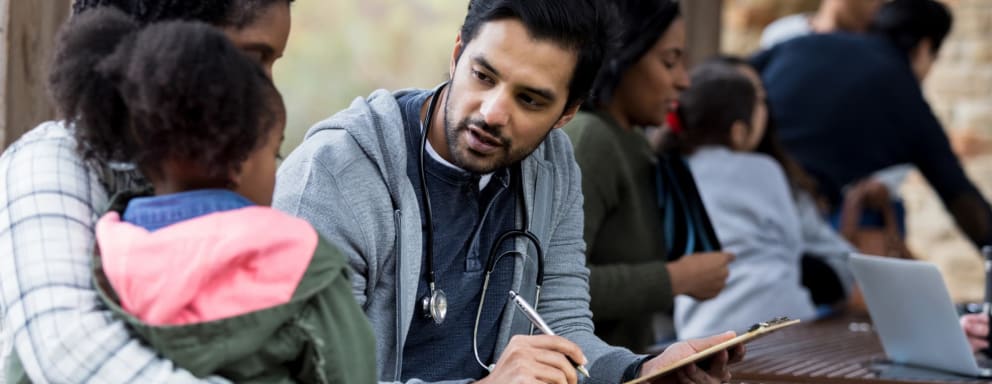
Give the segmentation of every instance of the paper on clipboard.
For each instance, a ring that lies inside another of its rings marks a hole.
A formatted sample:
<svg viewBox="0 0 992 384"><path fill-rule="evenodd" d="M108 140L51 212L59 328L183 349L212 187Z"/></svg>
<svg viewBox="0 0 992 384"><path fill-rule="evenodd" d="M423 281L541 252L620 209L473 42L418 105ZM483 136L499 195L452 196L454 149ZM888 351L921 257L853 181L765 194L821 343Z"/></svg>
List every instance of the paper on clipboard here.
<svg viewBox="0 0 992 384"><path fill-rule="evenodd" d="M748 331L728 340L701 351L697 352L648 375L631 381L626 382L623 384L641 384L650 383L657 379L685 366L705 359L719 352L735 346L739 344L743 344L780 329L799 323L799 319L790 319L786 317L782 317L764 322L758 323L751 327Z"/></svg>

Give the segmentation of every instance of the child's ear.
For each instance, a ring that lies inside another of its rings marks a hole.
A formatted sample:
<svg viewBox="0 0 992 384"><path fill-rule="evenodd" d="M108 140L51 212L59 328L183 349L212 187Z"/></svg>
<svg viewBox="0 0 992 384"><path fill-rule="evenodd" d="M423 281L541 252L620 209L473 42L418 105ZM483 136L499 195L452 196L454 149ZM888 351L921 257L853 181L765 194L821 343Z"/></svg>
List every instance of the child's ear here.
<svg viewBox="0 0 992 384"><path fill-rule="evenodd" d="M234 190L238 189L237 188L240 184L241 180L240 173L234 172L233 171L229 174L228 181L228 187Z"/></svg>
<svg viewBox="0 0 992 384"><path fill-rule="evenodd" d="M744 122L737 120L732 124L730 132L730 147L734 150L745 150L748 145L749 128Z"/></svg>
<svg viewBox="0 0 992 384"><path fill-rule="evenodd" d="M251 167L251 163L247 161L242 163L240 169L236 171L234 170L229 171L228 178L228 184L229 188L238 192L238 188L241 184L243 178L242 175L246 174L246 171L250 171L250 169L245 169Z"/></svg>

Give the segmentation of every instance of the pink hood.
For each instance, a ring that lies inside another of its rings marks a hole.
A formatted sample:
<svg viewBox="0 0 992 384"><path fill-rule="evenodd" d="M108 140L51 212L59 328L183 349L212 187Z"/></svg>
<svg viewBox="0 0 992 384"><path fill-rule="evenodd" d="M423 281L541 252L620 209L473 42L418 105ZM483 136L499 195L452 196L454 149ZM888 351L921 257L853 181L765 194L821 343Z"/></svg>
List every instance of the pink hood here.
<svg viewBox="0 0 992 384"><path fill-rule="evenodd" d="M150 325L179 325L223 319L283 304L291 299L312 258L318 242L316 231L305 221L267 207L249 207L211 214L178 223L152 232L122 221L116 212L107 213L97 222L96 235L104 271L119 299L123 309Z"/></svg>

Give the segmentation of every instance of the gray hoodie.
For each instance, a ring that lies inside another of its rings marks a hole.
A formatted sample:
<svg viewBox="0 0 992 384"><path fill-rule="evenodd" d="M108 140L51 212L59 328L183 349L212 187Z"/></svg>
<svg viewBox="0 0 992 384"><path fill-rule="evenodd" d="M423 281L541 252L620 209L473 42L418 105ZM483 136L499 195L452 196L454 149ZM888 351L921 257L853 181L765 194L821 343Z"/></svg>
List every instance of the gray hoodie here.
<svg viewBox="0 0 992 384"><path fill-rule="evenodd" d="M308 220L318 231L348 256L353 270L353 293L372 323L377 339L377 365L381 381L398 381L401 373L403 347L415 308L417 288L421 273L423 232L417 196L405 170L408 158L402 114L395 95L380 89L367 98L357 98L349 108L319 123L309 130L303 143L285 160L278 173L274 207ZM594 335L589 304L588 270L585 265L581 179L568 137L558 130L553 130L535 152L521 162L529 229L538 237L544 249L545 277L537 310L556 333L576 343L589 360L588 368L596 382L618 383L627 369L642 358L625 349L609 346ZM533 246L518 238L516 247L525 257L515 257L512 289L532 301L535 296L537 267ZM530 322L508 302L500 325L495 356L499 356L513 335L528 334ZM461 383L473 380L462 379L449 381Z"/></svg>

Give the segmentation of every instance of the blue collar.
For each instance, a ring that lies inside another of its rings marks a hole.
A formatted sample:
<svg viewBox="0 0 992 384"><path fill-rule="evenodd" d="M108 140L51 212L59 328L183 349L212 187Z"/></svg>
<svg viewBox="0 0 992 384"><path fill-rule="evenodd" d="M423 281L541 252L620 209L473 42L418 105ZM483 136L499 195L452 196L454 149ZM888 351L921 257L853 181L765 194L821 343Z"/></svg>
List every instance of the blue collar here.
<svg viewBox="0 0 992 384"><path fill-rule="evenodd" d="M133 198L128 204L123 216L124 221L144 228L150 232L176 223L212 213L238 209L254 205L251 201L233 191L224 189L204 189L157 196Z"/></svg>

